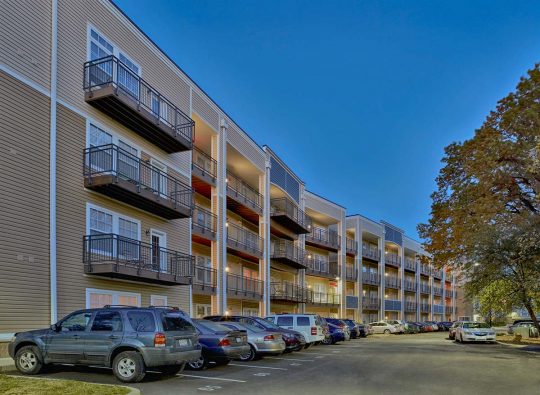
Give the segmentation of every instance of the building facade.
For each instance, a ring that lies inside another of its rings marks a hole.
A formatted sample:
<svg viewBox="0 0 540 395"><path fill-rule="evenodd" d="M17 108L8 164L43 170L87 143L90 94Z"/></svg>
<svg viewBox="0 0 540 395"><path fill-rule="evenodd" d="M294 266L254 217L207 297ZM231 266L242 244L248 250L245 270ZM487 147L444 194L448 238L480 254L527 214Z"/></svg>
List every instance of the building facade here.
<svg viewBox="0 0 540 395"><path fill-rule="evenodd" d="M0 168L2 192L1 211L0 341L9 339L13 332L44 327L75 309L113 304L134 305L175 305L198 317L210 314L264 314L286 312L310 312L365 321L387 318L414 319L455 319L455 290L451 275L419 261L426 256L419 243L406 237L401 230L385 222L375 222L358 215L348 216L345 208L306 190L306 184L268 147L261 147L111 1L28 0L23 3L12 1L0 2Z"/></svg>

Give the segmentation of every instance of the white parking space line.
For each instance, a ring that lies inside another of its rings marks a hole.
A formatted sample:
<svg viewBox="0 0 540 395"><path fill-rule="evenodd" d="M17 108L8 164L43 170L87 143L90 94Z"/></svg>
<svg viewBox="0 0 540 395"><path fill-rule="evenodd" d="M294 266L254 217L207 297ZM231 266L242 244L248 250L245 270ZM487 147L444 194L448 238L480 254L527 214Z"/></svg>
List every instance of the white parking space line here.
<svg viewBox="0 0 540 395"><path fill-rule="evenodd" d="M314 362L314 360L298 359L289 358L271 357L265 357L265 359L285 360L291 361L308 362Z"/></svg>
<svg viewBox="0 0 540 395"><path fill-rule="evenodd" d="M276 370L283 370L285 371L289 369L284 368L273 367L263 366L251 365L239 364L229 363L229 366L237 366L251 368L269 369Z"/></svg>
<svg viewBox="0 0 540 395"><path fill-rule="evenodd" d="M204 379L215 380L227 381L234 382L238 382L243 383L247 382L245 380L231 379L214 377L200 376L197 375L181 374L176 375L179 377L188 377Z"/></svg>
<svg viewBox="0 0 540 395"><path fill-rule="evenodd" d="M304 353L300 353L300 354L305 355L314 355L329 356L333 356L336 354L330 353L317 353L308 352ZM338 353L341 351L336 351L338 352L334 352L334 353Z"/></svg>

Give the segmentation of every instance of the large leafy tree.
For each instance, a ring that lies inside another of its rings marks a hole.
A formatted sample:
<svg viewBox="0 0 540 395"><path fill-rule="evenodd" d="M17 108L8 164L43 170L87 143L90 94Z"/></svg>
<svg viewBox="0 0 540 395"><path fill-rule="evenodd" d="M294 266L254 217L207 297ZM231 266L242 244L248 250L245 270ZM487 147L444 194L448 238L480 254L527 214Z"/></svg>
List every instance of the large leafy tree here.
<svg viewBox="0 0 540 395"><path fill-rule="evenodd" d="M478 312L491 326L494 321L500 322L505 319L506 315L510 313L512 309L515 305L513 296L514 294L514 288L512 283L502 280L496 280L480 290L477 294Z"/></svg>
<svg viewBox="0 0 540 395"><path fill-rule="evenodd" d="M419 225L419 233L426 241L426 249L433 254L435 262L440 265L444 263L465 274L471 284L469 288L480 290L496 280L508 281L512 286L512 294L517 296L522 306L526 308L538 328L538 323L534 311L540 288L540 85L540 66L536 65L519 83L516 90L501 100L472 138L461 143L452 143L445 149L444 164L437 179L437 189L432 195L432 212L428 223Z"/></svg>

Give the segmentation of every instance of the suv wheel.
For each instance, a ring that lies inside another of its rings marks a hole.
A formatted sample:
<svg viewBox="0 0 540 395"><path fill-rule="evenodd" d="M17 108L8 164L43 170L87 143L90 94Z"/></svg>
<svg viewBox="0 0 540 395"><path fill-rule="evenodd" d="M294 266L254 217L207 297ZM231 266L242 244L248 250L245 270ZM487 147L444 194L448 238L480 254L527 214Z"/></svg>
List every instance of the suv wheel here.
<svg viewBox="0 0 540 395"><path fill-rule="evenodd" d="M242 361L251 361L255 359L256 353L254 348L250 344L250 349L247 353L240 355L239 359Z"/></svg>
<svg viewBox="0 0 540 395"><path fill-rule="evenodd" d="M18 350L15 356L15 363L17 368L20 372L24 374L31 375L38 374L42 370L43 366L40 352L37 346L24 346Z"/></svg>
<svg viewBox="0 0 540 395"><path fill-rule="evenodd" d="M193 370L201 370L205 369L208 365L208 362L204 356L204 355L200 354L202 355L196 360L188 363L189 368Z"/></svg>
<svg viewBox="0 0 540 395"><path fill-rule="evenodd" d="M139 382L145 377L145 365L142 357L137 351L126 351L120 353L114 358L113 365L113 371L115 376L122 382Z"/></svg>

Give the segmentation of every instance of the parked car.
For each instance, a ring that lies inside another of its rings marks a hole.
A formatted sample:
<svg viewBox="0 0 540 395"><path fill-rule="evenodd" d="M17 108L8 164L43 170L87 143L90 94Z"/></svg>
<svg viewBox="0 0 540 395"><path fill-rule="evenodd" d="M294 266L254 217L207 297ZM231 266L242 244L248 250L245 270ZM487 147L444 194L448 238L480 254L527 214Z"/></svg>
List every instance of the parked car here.
<svg viewBox="0 0 540 395"><path fill-rule="evenodd" d="M14 359L17 369L24 374L38 374L46 364L70 364L102 366L111 367L116 378L123 382L137 382L143 379L147 368L160 371L165 374L175 374L181 371L186 363L199 359L201 352L197 331L188 315L178 309L166 307L155 307L143 308L135 307L105 306L104 308L79 310L68 315L58 322L45 329L16 333L9 345L9 355Z"/></svg>
<svg viewBox="0 0 540 395"><path fill-rule="evenodd" d="M467 322L460 322L455 328L455 340L459 342L464 342L468 341L479 342L477 341L486 342L495 342L496 337L494 329L490 325L486 323L476 322Z"/></svg>
<svg viewBox="0 0 540 395"><path fill-rule="evenodd" d="M374 334L374 330L372 326L369 324L361 324L361 330L362 332L362 325L364 329L363 330L364 331L366 335L365 336L373 335Z"/></svg>
<svg viewBox="0 0 540 395"><path fill-rule="evenodd" d="M304 348L306 341L303 334L294 330L283 328L263 318L252 316L222 316L217 315L205 317L205 319L215 321L232 321L244 323L252 325L264 330L272 331L281 333L286 346L285 352L298 351Z"/></svg>
<svg viewBox="0 0 540 395"><path fill-rule="evenodd" d="M250 347L247 341L247 334L245 331L233 330L217 322L205 320L194 320L194 324L199 334L199 342L202 347L201 356L196 360L188 363L188 367L194 370L201 370L206 368L212 363L223 365L227 364L233 359L237 359L246 354L250 351Z"/></svg>
<svg viewBox="0 0 540 395"><path fill-rule="evenodd" d="M323 344L329 344L327 345L335 344L338 342L345 341L346 339L345 332L345 328L342 326L334 324L330 322L328 322L329 332L329 336L324 339L326 340L323 340Z"/></svg>
<svg viewBox="0 0 540 395"><path fill-rule="evenodd" d="M450 327L452 326L453 322L449 321L444 321L442 322L438 322L437 324L442 331L449 331Z"/></svg>
<svg viewBox="0 0 540 395"><path fill-rule="evenodd" d="M396 328L396 332L399 333L405 333L405 322L401 320L386 320L384 321L392 325Z"/></svg>
<svg viewBox="0 0 540 395"><path fill-rule="evenodd" d="M415 334L420 332L420 328L419 325L413 322L405 322L405 333L411 334Z"/></svg>
<svg viewBox="0 0 540 395"><path fill-rule="evenodd" d="M431 331L439 331L443 329L441 328L440 330L438 323L434 321L426 321L426 322L430 327L431 325Z"/></svg>
<svg viewBox="0 0 540 395"><path fill-rule="evenodd" d="M534 323L531 321L520 320L516 320L512 325L508 326L508 334L514 334L515 330L515 328L522 327L527 327L529 328L534 327Z"/></svg>
<svg viewBox="0 0 540 395"><path fill-rule="evenodd" d="M325 321L318 314L281 314L277 315L272 315L265 318L280 327L300 332L304 336L306 343L306 348L319 343L325 339L326 331L325 325L326 325Z"/></svg>
<svg viewBox="0 0 540 395"><path fill-rule="evenodd" d="M281 355L284 351L286 347L282 337L281 333L277 332L264 330L252 325L238 322L228 321L223 321L221 324L234 330L246 331L248 343L250 347L249 351L244 354L240 355L238 359L244 361L250 361L258 357L265 355Z"/></svg>
<svg viewBox="0 0 540 395"><path fill-rule="evenodd" d="M456 329L461 323L461 321L455 321L449 329L449 337L447 337L451 340L455 340L455 337Z"/></svg>
<svg viewBox="0 0 540 395"><path fill-rule="evenodd" d="M328 318L324 318L327 323L335 325L341 328L344 334L344 340L348 340L347 341L351 339L351 336L350 329L346 322L340 319ZM329 327L330 331L332 330Z"/></svg>
<svg viewBox="0 0 540 395"><path fill-rule="evenodd" d="M378 321L380 322L373 322L369 324L373 329L374 333L378 334L382 333L383 334L393 334L398 332L395 326L386 322L382 321Z"/></svg>
<svg viewBox="0 0 540 395"><path fill-rule="evenodd" d="M366 335L365 334L362 336L360 325L353 320L351 319L342 319L343 322L349 327L350 335L351 339L355 339L361 337L365 337Z"/></svg>

